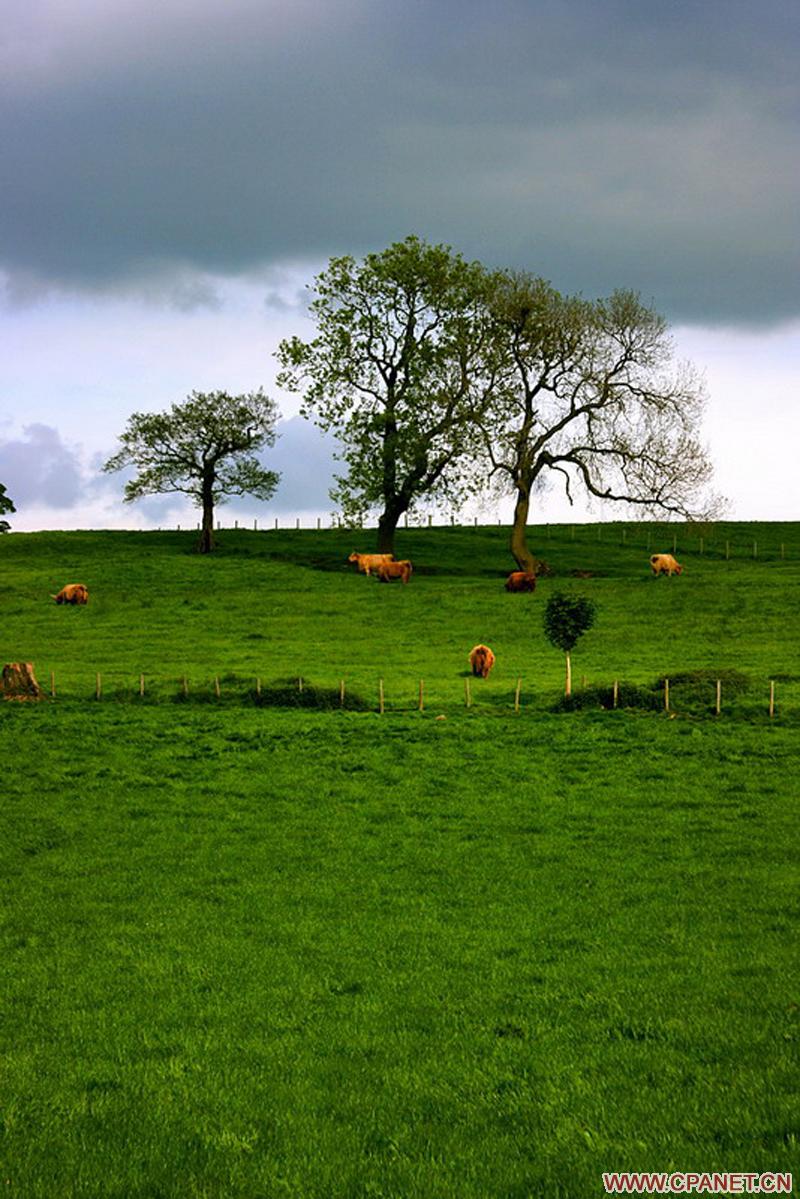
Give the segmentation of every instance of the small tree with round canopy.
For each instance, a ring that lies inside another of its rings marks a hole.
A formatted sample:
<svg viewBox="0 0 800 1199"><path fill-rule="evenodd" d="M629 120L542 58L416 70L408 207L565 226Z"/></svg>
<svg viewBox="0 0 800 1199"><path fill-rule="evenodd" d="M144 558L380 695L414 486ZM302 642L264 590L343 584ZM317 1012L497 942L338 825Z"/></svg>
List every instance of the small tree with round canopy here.
<svg viewBox="0 0 800 1199"><path fill-rule="evenodd" d="M563 593L556 593L550 597L546 605L543 618L545 633L550 642L565 653L566 663L565 696L571 696L571 653L581 636L593 625L596 614L596 604L591 600L582 596L570 596Z"/></svg>

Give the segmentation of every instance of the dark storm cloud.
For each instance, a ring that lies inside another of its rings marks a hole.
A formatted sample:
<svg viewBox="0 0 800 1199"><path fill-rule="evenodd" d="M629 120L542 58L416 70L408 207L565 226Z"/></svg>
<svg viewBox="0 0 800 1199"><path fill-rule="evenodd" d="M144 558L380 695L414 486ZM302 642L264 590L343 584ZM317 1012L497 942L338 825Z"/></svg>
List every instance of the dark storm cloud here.
<svg viewBox="0 0 800 1199"><path fill-rule="evenodd" d="M797 10L792 0L635 3L631 0L518 0L393 4L364 0L296 4L170 0L158 7L75 0L67 20L55 0L18 8L5 35L0 134L4 148L0 259L14 279L78 287L103 287L170 269L227 274L271 264L376 248L414 231L495 264L520 266L542 273L564 288L596 295L620 285L634 286L678 320L771 322L797 313Z"/></svg>
<svg viewBox="0 0 800 1199"><path fill-rule="evenodd" d="M65 445L57 429L37 422L23 428L21 437L5 439L0 434L0 478L19 512L29 503L55 508L71 508L80 500L82 486L82 467L77 452Z"/></svg>

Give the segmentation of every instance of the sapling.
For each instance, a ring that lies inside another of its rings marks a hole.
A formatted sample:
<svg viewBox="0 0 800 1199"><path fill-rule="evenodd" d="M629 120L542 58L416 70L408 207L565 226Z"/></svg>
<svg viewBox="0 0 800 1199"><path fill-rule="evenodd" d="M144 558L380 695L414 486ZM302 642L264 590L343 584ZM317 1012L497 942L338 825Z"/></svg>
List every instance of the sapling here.
<svg viewBox="0 0 800 1199"><path fill-rule="evenodd" d="M552 644L564 652L566 660L565 696L571 696L571 652L584 632L593 625L596 613L596 604L591 600L582 596L570 596L559 592L550 597L546 605L543 620L546 635Z"/></svg>

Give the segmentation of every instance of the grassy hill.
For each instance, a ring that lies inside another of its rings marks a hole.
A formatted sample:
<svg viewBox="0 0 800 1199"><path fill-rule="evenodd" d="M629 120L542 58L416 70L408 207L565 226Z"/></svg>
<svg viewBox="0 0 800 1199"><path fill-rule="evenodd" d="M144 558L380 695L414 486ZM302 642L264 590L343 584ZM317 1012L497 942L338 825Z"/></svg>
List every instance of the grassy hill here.
<svg viewBox="0 0 800 1199"><path fill-rule="evenodd" d="M15 535L0 542L2 582L2 647L7 657L34 661L43 680L54 670L60 696L93 694L98 671L107 695L137 687L141 672L152 695L174 694L185 675L192 694L208 689L217 675L227 691L252 687L256 678L306 678L324 687L345 686L375 700L379 677L384 677L388 706L413 707L423 677L431 703L450 708L463 702L467 653L476 642L487 642L498 656L495 672L476 692L477 702L504 707L520 676L525 703L551 702L561 684L562 658L545 640L540 615L547 596L558 588L592 595L599 607L597 624L575 652L576 676L600 685L618 678L640 683L696 671L747 674L755 707L763 709L769 678L776 678L784 711L800 701L797 596L800 583L800 525L720 525L699 533L677 528L678 555L686 570L681 578L652 577L646 560L653 550L672 550L675 529L653 526L557 526L532 531L532 541L555 574L540 580L536 595L506 595L501 584L510 566L505 529L467 528L401 531L397 555L410 557L416 567L411 585L384 586L357 574L345 559L352 548L371 548L372 535L347 532L223 531L217 555L198 557L192 533L90 533ZM56 608L46 598L66 581L86 581L92 598L87 609Z"/></svg>
<svg viewBox="0 0 800 1199"><path fill-rule="evenodd" d="M223 531L218 555L199 559L188 533L14 534L0 540L2 660L32 660L43 682L56 671L56 702L0 705L4 784L0 815L0 1059L0 1173L9 1195L98 1199L351 1199L492 1199L601 1196L603 1170L793 1170L798 1177L796 958L800 525L728 526L677 535L681 578L650 578L647 553L672 549L673 530L603 525L534 530L533 542L554 570L533 595L506 596L504 529L404 530L398 549L416 563L408 588L357 577L343 559L371 539L346 533ZM574 655L577 681L653 684L660 676L707 672L674 688L675 711L554 711L562 685L562 658L543 638L540 609L557 587L593 596L599 618ZM288 681L364 695L371 712L257 707L255 676ZM463 708L467 651L479 639L495 648L498 667ZM46 597L70 580L89 584L87 609L58 608ZM726 678L721 719L710 713L716 676ZM767 716L767 679L777 679L778 715ZM383 718L374 709L382 676L389 706ZM513 713L513 687L521 674L523 708ZM426 710L416 711L419 678L426 679ZM102 702L94 701L95 672L103 672Z"/></svg>

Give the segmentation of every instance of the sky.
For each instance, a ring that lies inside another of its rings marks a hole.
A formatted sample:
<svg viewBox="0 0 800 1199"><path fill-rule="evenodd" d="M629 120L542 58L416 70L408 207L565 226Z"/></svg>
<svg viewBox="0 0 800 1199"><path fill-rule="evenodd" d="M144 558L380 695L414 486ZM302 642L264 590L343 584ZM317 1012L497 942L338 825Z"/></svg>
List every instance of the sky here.
<svg viewBox="0 0 800 1199"><path fill-rule="evenodd" d="M414 233L487 263L529 270L568 292L595 298L622 286L635 289L669 319L678 356L690 359L705 377L709 398L703 432L732 518L800 519L800 474L795 467L800 349L800 68L800 12L794 0L670 0L406 0L102 0L5 0L0 54L0 476L17 508L11 528L148 527L197 519L175 496L123 505L121 477L99 473L132 411L160 411L193 391L265 389L281 406L280 438L263 460L283 478L272 501L239 500L224 518L267 522L328 519L334 444L298 416L298 400L276 389L274 350L282 337L314 333L306 311L308 286L332 254L363 255ZM541 497L540 520L575 520L614 516L554 490ZM508 517L512 501L493 500L487 516Z"/></svg>

